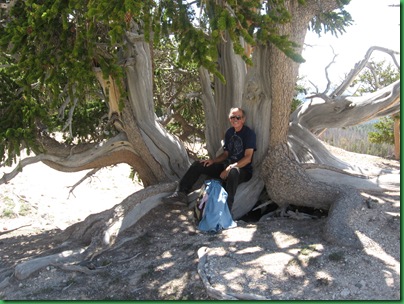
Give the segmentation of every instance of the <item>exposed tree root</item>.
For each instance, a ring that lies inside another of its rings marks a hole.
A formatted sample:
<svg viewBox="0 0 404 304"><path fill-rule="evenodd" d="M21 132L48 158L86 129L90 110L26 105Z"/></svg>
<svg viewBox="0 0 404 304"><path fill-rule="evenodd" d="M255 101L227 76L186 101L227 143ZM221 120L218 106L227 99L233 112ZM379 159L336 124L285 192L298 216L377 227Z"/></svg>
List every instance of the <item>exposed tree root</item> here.
<svg viewBox="0 0 404 304"><path fill-rule="evenodd" d="M75 247L80 249L66 250L62 252L42 257L37 258L18 264L15 268L14 275L17 279L22 280L27 278L32 274L43 268L52 265L67 270L88 273L93 273L93 271L84 266L78 264L84 261L90 262L97 256L107 251L114 250L116 246L121 246L128 241L133 240L133 238L126 238L115 244L117 237L123 232L135 224L146 214L152 209L162 203L160 198L176 188L176 182L149 187L141 190L131 195L121 203L106 211L88 216L84 221L73 225L69 227L59 236L60 240L64 240L63 244L58 248Z"/></svg>
<svg viewBox="0 0 404 304"><path fill-rule="evenodd" d="M256 203L258 198L262 192L264 188L264 182L260 175L260 170L258 167L255 171L253 176L250 181L240 184L237 190L232 210L235 219L238 219L252 210Z"/></svg>
<svg viewBox="0 0 404 304"><path fill-rule="evenodd" d="M329 182L326 176L321 180L312 179L301 166L295 161L290 159L289 150L288 145L279 145L271 150L268 157L263 162L262 176L265 183L267 192L270 198L281 208L290 205L303 206L326 210L329 210L326 226L324 230L324 236L328 241L345 246L350 247L361 248L362 246L353 229L355 219L359 216L358 212L361 206L365 202L365 198L360 195L357 189L347 185Z"/></svg>
<svg viewBox="0 0 404 304"><path fill-rule="evenodd" d="M221 291L216 289L210 284L209 279L209 275L206 271L208 262L208 247L203 247L198 250L198 256L199 260L198 265L198 273L204 285L209 296L214 299L221 300L269 300L271 299L258 295L252 294L248 294L242 293L244 294L234 293L225 293Z"/></svg>
<svg viewBox="0 0 404 304"><path fill-rule="evenodd" d="M50 265L62 265L67 263L71 263L72 261L79 260L83 257L83 253L85 252L84 248L73 250L68 250L60 253L47 256L43 257L36 258L19 264L15 267L14 275L17 279L22 280L27 278L33 273L41 269Z"/></svg>
<svg viewBox="0 0 404 304"><path fill-rule="evenodd" d="M112 208L99 213L88 216L83 222L75 224L67 228L63 233L62 237L66 240L70 240L80 242L90 246L87 250L88 256L96 254L107 249L113 245L118 235L136 223L142 217L152 209L161 204L161 197L174 190L177 184L175 183L168 183L148 187L134 193Z"/></svg>
<svg viewBox="0 0 404 304"><path fill-rule="evenodd" d="M325 169L320 167L316 168L312 167L305 172L311 177L317 180L329 183L330 184L337 184L343 186L349 186L354 187L360 191L365 191L375 193L381 193L385 191L398 191L400 188L400 176L399 172L388 174L384 174L374 177L354 175L344 172L340 172L333 170Z"/></svg>
<svg viewBox="0 0 404 304"><path fill-rule="evenodd" d="M28 225L23 225L16 228L5 231L0 232L0 235L4 235L5 234L10 233L17 230L22 228L25 227L31 226L31 224L26 224Z"/></svg>
<svg viewBox="0 0 404 304"><path fill-rule="evenodd" d="M69 271L80 272L86 274L93 274L103 272L106 270L100 269L91 269L87 267L78 265L67 265L63 264L59 265L57 264L53 264L51 265L59 268L65 271Z"/></svg>
<svg viewBox="0 0 404 304"><path fill-rule="evenodd" d="M0 283L0 290L8 286L10 282L10 278L12 277L7 277L1 282Z"/></svg>
<svg viewBox="0 0 404 304"><path fill-rule="evenodd" d="M331 243L354 248L363 248L363 245L356 234L354 228L356 219L361 216L360 211L360 207L364 205L366 201L366 199L358 193L356 189L352 188L346 188L341 191L337 191L335 200L332 204L329 211L326 224L323 231L325 239Z"/></svg>

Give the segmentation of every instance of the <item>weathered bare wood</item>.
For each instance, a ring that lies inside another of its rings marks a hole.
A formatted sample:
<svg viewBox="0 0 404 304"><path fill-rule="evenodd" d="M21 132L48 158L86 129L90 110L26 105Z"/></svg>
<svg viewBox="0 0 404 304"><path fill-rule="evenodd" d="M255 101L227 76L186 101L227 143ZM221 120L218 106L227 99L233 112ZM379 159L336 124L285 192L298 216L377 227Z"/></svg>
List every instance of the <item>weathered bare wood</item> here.
<svg viewBox="0 0 404 304"><path fill-rule="evenodd" d="M128 164L131 164L131 157L136 155L130 144L126 139L124 134L120 134L104 143L90 146L88 149L75 153L73 152L69 155L58 156L51 153L39 154L33 157L28 157L21 160L13 170L12 172L4 174L0 180L0 184L6 183L16 176L26 166L40 161L52 168L64 172L76 172L88 169L100 167L117 164L125 159ZM117 155L121 155L121 157L117 157Z"/></svg>
<svg viewBox="0 0 404 304"><path fill-rule="evenodd" d="M176 188L177 183L167 183L148 187L140 190L129 196L119 204L112 208L99 213L88 216L83 222L72 225L65 230L60 238L80 241L88 245L94 237L101 242L96 245L103 248L107 248L113 245L118 235L133 225L144 215L149 211L161 203L160 198L168 194ZM108 224L105 223L109 220Z"/></svg>
<svg viewBox="0 0 404 304"><path fill-rule="evenodd" d="M364 59L363 59L354 65L356 66L352 69L344 80L330 95L333 98L340 96L347 90L352 83L355 78L366 66L372 55L374 51L380 51L389 54L392 58L393 61L399 70L400 66L395 57L395 55L399 55L399 52L394 51L383 47L375 46L370 47L365 55Z"/></svg>
<svg viewBox="0 0 404 304"><path fill-rule="evenodd" d="M221 300L270 300L267 298L259 295L249 294L229 293L225 293L221 291L214 288L210 283L208 278L210 273L207 273L208 253L209 249L207 247L203 247L198 250L198 258L199 258L197 270L200 277L204 285L209 296L214 299Z"/></svg>
<svg viewBox="0 0 404 304"><path fill-rule="evenodd" d="M185 147L177 138L173 136L165 129L160 124L157 120L154 110L153 95L153 86L152 75L153 71L149 44L145 42L144 37L140 37L138 30L135 25L131 31L126 31L127 44L123 60L132 64L125 64L125 69L128 93L127 107L124 110L125 119L130 125L130 129L127 130L128 136L135 147L141 147L140 153L156 177L158 181L176 180L183 174L190 164ZM135 138L131 136L134 130L138 130Z"/></svg>
<svg viewBox="0 0 404 304"><path fill-rule="evenodd" d="M356 168L340 161L326 151L312 133L328 128L353 125L370 119L397 112L400 104L400 85L399 81L375 93L362 97L343 96L345 89L364 64L359 64L352 72L349 77L330 97L323 93L301 107L290 116L289 112L298 73L298 64L290 59L272 44L256 46L253 56L254 66L248 70L241 59L234 52L228 38L224 36L221 49L220 69L227 81L226 85L215 80L215 95L211 89L210 78L204 69L200 71L209 131L207 137L212 147L217 147L221 134L225 129L227 113L231 106L241 106L247 110L247 122L258 134L258 150L254 157L255 173L253 179L238 188L233 211L237 218L252 209L264 186L272 200L282 208L290 204L307 206L329 210L329 217L325 231L325 238L337 244L360 247L351 226L363 201L356 188L346 187L346 175L342 172L348 170L351 178ZM114 90L110 101L120 135L102 145L93 145L63 154L52 154L56 149L45 155L41 155L26 161L41 161L58 170L67 172L94 168L124 162L131 164L140 174L146 185L156 184L169 180L177 180L189 166L185 148L177 138L169 134L156 120L153 103L152 66L149 46L135 26L126 35L126 47L123 56L127 94L123 111L118 106L119 92ZM23 279L44 266L91 258L111 248L121 233L133 225L148 212L160 204L160 198L175 189L175 182L149 187L130 196L121 203L108 210L88 217L84 222L71 226L62 233L61 237L69 240L73 244L80 241L86 246L77 251L69 251L29 261L16 267L16 277ZM308 1L303 6L296 1L289 0L284 2L292 17L291 21L278 26L279 34L288 36L300 46L296 51L301 51L309 20L316 14L335 9L338 5L336 0ZM324 170L320 171L321 177L304 168L301 163L325 164L336 167L337 177ZM253 295L231 295L223 294L206 285L211 296L220 299L254 298ZM5 175L2 179L4 184L12 175ZM210 153L218 150L209 148Z"/></svg>
<svg viewBox="0 0 404 304"><path fill-rule="evenodd" d="M311 178L301 166L290 157L288 145L282 145L272 149L271 154L266 157L263 162L261 175L264 181L269 196L279 207L284 209L291 204L298 206L305 206L320 209L329 210L325 237L331 241L337 241L341 245L360 248L361 245L350 224L353 216L363 200L359 194L357 189L347 186L343 187L337 184ZM336 228L340 222L340 231ZM341 239L340 236L346 236Z"/></svg>
<svg viewBox="0 0 404 304"><path fill-rule="evenodd" d="M69 240L70 247L73 243L85 245L79 249L62 251L63 252L42 257L32 259L17 265L15 269L14 274L17 279L22 280L28 277L39 270L50 265L53 265L64 269L83 272L84 268L72 265L81 261L91 259L100 254L110 249L115 243L115 241L120 234L135 224L146 214L152 209L162 203L160 198L169 193L176 187L176 183L169 183L144 189L137 192L128 197L121 203L108 210L88 216L83 222L77 223L67 228L60 236L60 238Z"/></svg>
<svg viewBox="0 0 404 304"><path fill-rule="evenodd" d="M69 190L69 194L68 199L70 196L71 193L74 197L74 193L75 188L88 178L89 178L94 175L94 174L100 170L100 168L97 168L93 169L89 172L82 178L72 186L68 187L72 189Z"/></svg>
<svg viewBox="0 0 404 304"><path fill-rule="evenodd" d="M51 265L67 263L73 260L80 258L85 250L82 248L80 249L72 250L68 250L61 253L29 260L20 264L15 267L14 275L17 279L22 280L28 278L32 274L37 271L47 266Z"/></svg>
<svg viewBox="0 0 404 304"><path fill-rule="evenodd" d="M28 225L23 225L6 231L1 231L0 234L1 235L7 234L22 228L27 227L32 225L30 224L26 224Z"/></svg>
<svg viewBox="0 0 404 304"><path fill-rule="evenodd" d="M371 177L365 177L355 176L346 172L326 169L316 168L306 169L307 174L313 178L324 182L336 184L344 186L350 186L362 191L377 193L382 193L386 191L399 191L400 187L400 174L398 171L397 173L383 174L382 175L370 178Z"/></svg>
<svg viewBox="0 0 404 304"><path fill-rule="evenodd" d="M218 114L216 110L217 105L216 104L213 92L212 93L210 75L206 69L201 66L198 71L201 84L202 96L202 100L203 106L205 110L205 119L206 127L205 134L206 142L208 143L207 148L209 155L214 156L216 152L220 149L221 145L221 141L223 137L217 129L215 124L211 124L210 122L219 120Z"/></svg>
<svg viewBox="0 0 404 304"><path fill-rule="evenodd" d="M392 84L376 92L359 97L347 97L334 98L330 102L318 99L312 101L304 104L293 113L290 118L293 123L299 124L312 132L329 128L337 128L351 126L359 124L376 118L381 117L398 112L400 107L400 79Z"/></svg>
<svg viewBox="0 0 404 304"><path fill-rule="evenodd" d="M259 196L264 188L264 182L260 176L259 170L257 170L251 180L245 183L240 184L237 190L232 210L235 220L241 217L245 214L252 210L256 203Z"/></svg>

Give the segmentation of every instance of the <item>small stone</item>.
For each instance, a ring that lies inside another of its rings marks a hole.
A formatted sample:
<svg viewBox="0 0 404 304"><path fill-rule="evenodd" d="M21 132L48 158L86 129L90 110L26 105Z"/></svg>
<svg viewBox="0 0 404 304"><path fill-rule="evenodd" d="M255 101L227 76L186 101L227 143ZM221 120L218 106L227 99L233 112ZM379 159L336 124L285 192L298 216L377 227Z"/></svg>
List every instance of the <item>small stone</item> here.
<svg viewBox="0 0 404 304"><path fill-rule="evenodd" d="M341 293L342 298L343 297L346 297L350 295L350 290L346 288L344 288Z"/></svg>

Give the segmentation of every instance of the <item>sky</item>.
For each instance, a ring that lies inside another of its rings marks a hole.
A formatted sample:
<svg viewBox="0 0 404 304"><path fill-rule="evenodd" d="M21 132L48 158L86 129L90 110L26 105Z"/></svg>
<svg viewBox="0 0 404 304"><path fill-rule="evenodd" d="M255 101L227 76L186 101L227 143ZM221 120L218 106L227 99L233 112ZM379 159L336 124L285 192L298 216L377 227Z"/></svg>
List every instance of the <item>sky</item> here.
<svg viewBox="0 0 404 304"><path fill-rule="evenodd" d="M355 64L363 59L368 49L372 46L378 46L387 48L400 52L400 7L390 7L391 4L397 5L401 4L399 0L351 0L351 2L346 8L354 20L353 25L347 27L345 33L336 37L329 34L322 34L321 38L316 33L309 32L306 37L304 50L302 55L307 61L300 65L299 74L310 80L318 86L321 93L326 86L327 82L325 78L325 67L331 62L334 55L332 48L337 56L334 64L330 67L328 72L333 84L339 85L346 74L353 68ZM372 57L377 61L385 60L394 64L389 57L378 51L373 53ZM399 54L396 58L400 62ZM306 85L309 85L306 80Z"/></svg>

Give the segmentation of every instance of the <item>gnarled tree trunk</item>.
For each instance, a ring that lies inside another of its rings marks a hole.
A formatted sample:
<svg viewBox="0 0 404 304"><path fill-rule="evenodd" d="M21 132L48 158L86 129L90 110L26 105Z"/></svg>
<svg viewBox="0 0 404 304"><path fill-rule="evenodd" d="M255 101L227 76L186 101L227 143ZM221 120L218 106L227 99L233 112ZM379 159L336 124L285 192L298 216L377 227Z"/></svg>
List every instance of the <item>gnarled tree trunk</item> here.
<svg viewBox="0 0 404 304"><path fill-rule="evenodd" d="M266 124L265 120L270 117L270 132L268 142L268 152L264 157L260 171L267 192L271 200L283 208L290 204L325 209L330 211L325 237L331 241L350 246L360 247L361 245L352 228L352 217L356 212L363 201L356 188L341 186L333 180L327 178L322 181L311 177L297 161L306 162L318 161L323 157L328 160L333 160L336 165L342 164L326 152L309 131L316 131L317 123L312 126L308 125L317 115L310 115L304 121L304 112L300 108L290 122L289 111L298 74L298 65L270 44L267 51L267 46L260 46L254 55L259 56L266 54L261 61L264 66L256 67L248 81L247 96L255 96L245 99L245 104L250 108L253 100L256 107L258 99L263 99L270 104L270 112L252 111L254 116L253 123L261 125ZM308 21L319 11L314 2L308 2L303 10L296 1L287 1L287 6L292 16L291 22L279 27L280 34L289 35L292 40L303 46ZM361 120L365 117L353 113L357 107L350 107L352 100L343 99L330 102L331 112L328 116L326 111L320 111L326 128L334 121ZM399 99L397 92L398 83L394 86L386 88L386 92L380 93L385 102L376 102L377 98L367 97L362 99L369 100L367 117L377 117L378 113L386 113L386 109L394 110L395 105ZM250 198L246 199L246 194L242 192L236 196L235 205L235 211L251 209L254 201ZM333 1L322 1L322 9L332 9L335 4ZM307 111L316 109L310 105L305 105ZM240 208L239 204L249 204L248 208ZM236 216L241 216L242 212L235 212ZM250 95L248 89L255 93ZM358 109L358 113L365 112ZM256 130L263 130L259 126ZM340 226L337 230L337 221ZM250 184L256 182L254 179Z"/></svg>
<svg viewBox="0 0 404 304"><path fill-rule="evenodd" d="M393 111L399 104L399 82L370 97L358 98L341 98L337 95L323 102L313 102L303 106L290 116L290 107L298 74L298 65L271 44L256 46L253 55L254 66L247 69L241 59L231 51L231 44L223 42L220 62L222 71L228 84L215 84L215 92L210 85L209 76L204 69L200 69L207 120L207 136L210 154L214 154L219 146L218 140L226 128L224 123L218 127L218 121L227 122L227 114L230 106L242 106L247 112L247 124L256 131L258 149L254 156L255 174L250 181L239 186L234 204L236 219L251 210L264 187L272 200L282 208L290 204L329 209L329 220L324 234L328 240L344 245L361 247L351 227L362 200L357 189L339 185L337 181L325 178L321 182L311 173L313 168L301 164L308 163L320 166L326 164L344 174L344 170L356 171L330 155L312 133L318 130L329 127L334 123L344 125L347 121L355 119L364 120L365 116L358 118L365 111L359 109L368 100L372 101L365 106L374 117ZM185 149L178 139L168 134L156 120L153 104L150 50L140 31L134 26L131 32L127 33L127 48L123 58L126 76L124 80L127 93L123 109L119 109L119 94L109 94L110 114L120 134L106 143L74 147L70 154L37 159L61 170L83 170L126 161L139 173L146 186L167 181L177 180L184 172L189 164ZM121 232L135 223L143 215L159 204L161 197L175 188L175 182L146 188L129 197L120 204L99 214L90 216L83 222L69 227L62 236L82 247L77 251L80 258L91 258L112 245ZM296 0L286 0L286 4L292 16L291 22L280 26L279 31L297 43L303 45L308 23L317 13L337 8L337 0L308 0L303 6ZM104 90L110 90L113 79L108 83L99 78ZM317 113L325 119L316 122Z"/></svg>
<svg viewBox="0 0 404 304"><path fill-rule="evenodd" d="M122 60L125 64L125 84L127 96L122 98L115 79L110 76L105 80L101 71L95 67L94 71L108 100L109 108L109 118L119 132L117 136L106 143L72 145L68 150L64 144L60 144L42 133L38 133L39 140L48 157L44 157L43 162L55 169L68 172L79 171L92 168L99 168L120 163L126 163L132 166L139 175L145 187L162 182L175 181L183 174L190 164L185 148L181 141L163 128L157 120L154 110L153 97L152 68L149 44L144 41L144 37L137 27L133 26L132 31L126 33L127 41ZM123 103L122 110L119 104Z"/></svg>

